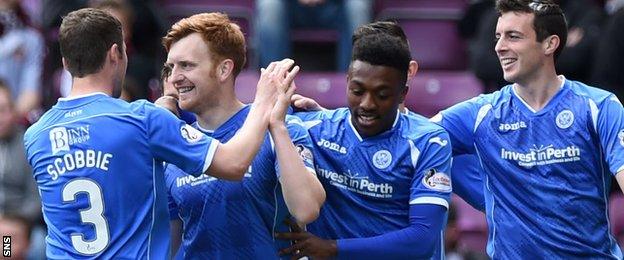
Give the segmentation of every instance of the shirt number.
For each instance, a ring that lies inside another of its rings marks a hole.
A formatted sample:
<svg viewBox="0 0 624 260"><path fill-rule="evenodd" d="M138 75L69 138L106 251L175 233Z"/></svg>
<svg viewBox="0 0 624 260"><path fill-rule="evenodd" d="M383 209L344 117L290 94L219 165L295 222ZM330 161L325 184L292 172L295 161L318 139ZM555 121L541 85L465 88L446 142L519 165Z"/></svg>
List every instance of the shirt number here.
<svg viewBox="0 0 624 260"><path fill-rule="evenodd" d="M90 206L89 208L80 211L80 215L82 223L93 224L95 231L95 239L87 241L84 234L80 233L75 233L71 235L72 245L77 252L87 255L93 255L101 252L108 246L110 236L107 222L103 215L104 208L101 188L93 180L87 179L77 179L69 182L63 189L62 194L64 202L74 202L78 193L86 193Z"/></svg>

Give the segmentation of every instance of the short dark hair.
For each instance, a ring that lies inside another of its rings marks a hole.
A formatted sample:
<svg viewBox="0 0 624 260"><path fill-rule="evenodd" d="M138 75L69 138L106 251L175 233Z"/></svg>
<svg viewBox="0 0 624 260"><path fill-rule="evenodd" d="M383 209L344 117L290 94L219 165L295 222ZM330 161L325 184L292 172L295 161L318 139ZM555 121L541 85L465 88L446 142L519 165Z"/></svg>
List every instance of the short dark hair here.
<svg viewBox="0 0 624 260"><path fill-rule="evenodd" d="M118 44L120 52L124 52L123 45L122 24L115 18L106 12L98 9L90 8L84 8L70 13L64 17L60 29L59 41L61 54L66 61L67 69L74 77L81 77L98 72L103 66L106 58L106 54L113 44Z"/></svg>
<svg viewBox="0 0 624 260"><path fill-rule="evenodd" d="M407 73L411 59L409 48L399 37L381 33L382 34L375 34L367 35L357 40L354 44L352 52L352 62L357 60L369 63L371 65L391 67L401 72L403 85L407 80Z"/></svg>
<svg viewBox="0 0 624 260"><path fill-rule="evenodd" d="M396 21L385 20L387 21L378 21L367 24L362 25L357 28L354 33L352 37L352 44L355 44L356 41L367 35L378 34L383 33L398 37L406 44L409 46L406 34Z"/></svg>
<svg viewBox="0 0 624 260"><path fill-rule="evenodd" d="M536 33L536 39L540 42L552 35L556 35L560 38L560 43L554 54L555 61L566 44L567 38L567 23L562 10L556 3L551 0L497 0L496 5L496 9L499 16L505 13L512 12L529 13L534 15L533 27Z"/></svg>

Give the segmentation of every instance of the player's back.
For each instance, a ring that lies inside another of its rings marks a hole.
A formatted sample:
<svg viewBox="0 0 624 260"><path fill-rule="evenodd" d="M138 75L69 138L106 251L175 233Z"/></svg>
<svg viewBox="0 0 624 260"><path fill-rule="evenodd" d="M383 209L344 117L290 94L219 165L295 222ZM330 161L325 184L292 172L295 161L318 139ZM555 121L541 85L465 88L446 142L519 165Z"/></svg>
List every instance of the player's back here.
<svg viewBox="0 0 624 260"><path fill-rule="evenodd" d="M71 259L89 257L110 259L165 258L168 254L168 229L166 203L161 163L154 159L148 140L150 134L145 109L159 109L145 102L128 103L111 98L103 94L96 94L74 99L62 99L25 133L25 144L27 152L42 199L44 218L48 226L47 257L54 259Z"/></svg>

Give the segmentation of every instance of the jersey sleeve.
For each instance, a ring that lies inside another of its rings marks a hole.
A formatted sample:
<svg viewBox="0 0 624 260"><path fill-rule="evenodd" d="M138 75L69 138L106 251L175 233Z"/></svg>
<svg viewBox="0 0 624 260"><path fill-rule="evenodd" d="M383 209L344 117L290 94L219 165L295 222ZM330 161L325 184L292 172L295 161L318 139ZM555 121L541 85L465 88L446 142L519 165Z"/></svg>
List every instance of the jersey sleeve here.
<svg viewBox="0 0 624 260"><path fill-rule="evenodd" d="M146 105L149 144L154 157L160 160L174 164L187 173L197 176L201 174L207 170L211 163L219 142L207 136L178 118L170 112L162 108L151 105Z"/></svg>
<svg viewBox="0 0 624 260"><path fill-rule="evenodd" d="M290 138L295 146L298 153L308 171L315 174L314 165L314 159L312 150L313 148L312 141L308 133L304 127L302 122L299 118L292 116L287 116L286 121L287 121L286 125L289 133ZM279 164L277 160L275 160L275 167L276 173L279 178L280 175Z"/></svg>
<svg viewBox="0 0 624 260"><path fill-rule="evenodd" d="M624 170L624 110L620 102L615 95L612 95L603 101L598 111L596 127L605 158L610 170L614 175L623 170Z"/></svg>
<svg viewBox="0 0 624 260"><path fill-rule="evenodd" d="M478 119L478 114L483 106L480 97L477 97L470 100L459 103L441 112L432 118L431 121L442 126L448 133L453 144L452 150L454 155L465 154L471 154L475 153L474 142L474 134Z"/></svg>
<svg viewBox="0 0 624 260"><path fill-rule="evenodd" d="M450 174L452 156L451 158L452 149L448 134L444 130L439 130L427 136L421 141L421 145L416 144L413 140L409 140L412 151L412 162L414 166L414 174L412 180L410 192L410 205L421 204L434 204L443 206L447 208L449 207L452 189ZM422 150L418 149L422 146Z"/></svg>
<svg viewBox="0 0 624 260"><path fill-rule="evenodd" d="M179 211L178 206L173 196L173 189L175 184L176 176L176 172L179 171L175 166L170 164L166 164L165 169L165 179L167 191L168 207L170 220L174 220L179 218Z"/></svg>
<svg viewBox="0 0 624 260"><path fill-rule="evenodd" d="M476 155L467 154L453 157L451 173L452 171L451 180L453 187L453 192L458 195L474 208L481 211L485 211L484 185L482 175L484 170L481 166L479 159Z"/></svg>

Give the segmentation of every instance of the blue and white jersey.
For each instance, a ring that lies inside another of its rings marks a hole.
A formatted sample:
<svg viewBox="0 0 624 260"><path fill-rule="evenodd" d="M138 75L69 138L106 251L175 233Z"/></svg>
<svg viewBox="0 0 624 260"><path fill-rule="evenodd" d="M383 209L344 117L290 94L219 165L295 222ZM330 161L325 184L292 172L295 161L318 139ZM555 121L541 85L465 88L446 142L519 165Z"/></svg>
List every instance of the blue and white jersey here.
<svg viewBox="0 0 624 260"><path fill-rule="evenodd" d="M351 123L349 110L345 108L334 110L294 114L303 120L313 142L316 173L326 191L326 201L317 220L307 226L309 231L323 238L333 239L370 237L409 227L409 207L414 204L434 204L448 207L452 190L449 172L451 164L451 144L445 130L422 117L408 116L398 113L391 129L374 137L362 138ZM442 258L442 238L435 258Z"/></svg>
<svg viewBox="0 0 624 260"><path fill-rule="evenodd" d="M274 239L273 233L288 231L288 226L282 222L291 215L284 201L279 180L279 170L273 143L267 131L263 144L242 181L232 181L222 180L209 176L193 177L187 175L177 167L168 164L166 171L166 181L169 194L169 210L172 219L182 218L184 231L181 246L175 258L182 259L278 259L278 250L290 246L289 242ZM287 126L292 140L310 171L300 174L314 174L310 138L297 117L287 116ZM208 135L222 142L227 142L242 126L249 112L250 106L245 106L213 132L201 129L197 123L193 125Z"/></svg>
<svg viewBox="0 0 624 260"><path fill-rule="evenodd" d="M485 184L486 212L489 228L488 255L496 259L622 259L622 253L610 231L607 210L607 200L613 174L624 170L624 111L621 104L613 94L578 82L565 80L559 91L541 111L533 111L515 92L512 84L494 93L480 96L454 106L442 112L436 119L450 134L455 154L478 154L485 171Z"/></svg>
<svg viewBox="0 0 624 260"><path fill-rule="evenodd" d="M190 173L200 174L209 167L218 143L178 119L170 112L145 101L129 103L98 93L70 99L62 99L26 132L24 140L28 160L33 167L33 175L36 180L42 200L43 215L48 228L46 258L53 259L98 258L107 259L162 259L168 256L170 234L167 210L167 201L163 170L163 160L179 165Z"/></svg>
<svg viewBox="0 0 624 260"><path fill-rule="evenodd" d="M470 154L463 154L461 155L453 156L451 181L453 184L453 192L463 199L474 208L481 211L485 211L485 202L483 188L484 190L483 175L484 171L477 156ZM409 110L405 109L405 114L410 116L423 117Z"/></svg>

